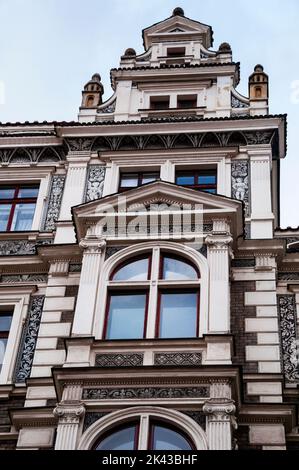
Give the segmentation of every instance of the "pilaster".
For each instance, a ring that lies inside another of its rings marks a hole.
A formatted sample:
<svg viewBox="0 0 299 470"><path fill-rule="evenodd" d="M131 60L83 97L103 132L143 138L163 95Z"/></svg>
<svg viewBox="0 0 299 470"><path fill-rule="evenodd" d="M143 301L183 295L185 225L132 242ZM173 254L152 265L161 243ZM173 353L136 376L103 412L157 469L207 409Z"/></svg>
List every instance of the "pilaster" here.
<svg viewBox="0 0 299 470"><path fill-rule="evenodd" d="M233 428L236 428L236 421L234 416L236 409L233 401L228 398L211 398L203 405L203 412L207 415L206 422L206 431L208 438L209 450L232 450L232 432Z"/></svg>
<svg viewBox="0 0 299 470"><path fill-rule="evenodd" d="M100 274L100 270L104 259L103 255L106 245L105 241L96 236L87 237L80 242L80 247L84 250L83 255L81 276L76 308L74 319L72 334L75 336L92 336L94 312L98 289L98 285Z"/></svg>
<svg viewBox="0 0 299 470"><path fill-rule="evenodd" d="M65 402L58 405L53 411L54 415L58 418L58 422L55 446L55 450L74 450L76 449L83 418L85 413L85 409L84 405L80 402Z"/></svg>
<svg viewBox="0 0 299 470"><path fill-rule="evenodd" d="M207 236L205 241L208 247L208 258L210 277L210 301L208 329L209 333L226 333L230 331L230 299L229 276L229 271L231 252L230 246L233 240L229 232L226 222L222 220L215 220L212 234Z"/></svg>

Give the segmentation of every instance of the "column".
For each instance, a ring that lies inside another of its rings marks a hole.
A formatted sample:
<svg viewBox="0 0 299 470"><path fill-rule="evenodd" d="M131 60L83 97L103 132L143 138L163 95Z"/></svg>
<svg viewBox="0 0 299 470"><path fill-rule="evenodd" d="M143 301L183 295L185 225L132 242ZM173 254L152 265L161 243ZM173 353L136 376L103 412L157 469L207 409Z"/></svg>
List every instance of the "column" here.
<svg viewBox="0 0 299 470"><path fill-rule="evenodd" d="M273 223L274 217L272 209L271 184L271 149L260 149L256 150L249 150L250 162L251 184L251 239L269 239L273 237Z"/></svg>
<svg viewBox="0 0 299 470"><path fill-rule="evenodd" d="M84 239L80 242L80 247L84 249L80 282L74 319L72 334L74 336L91 336L93 331L93 323L96 300L98 292L98 285L100 276L100 272L103 261L103 254L105 250L106 242L96 236L92 237L91 236Z"/></svg>
<svg viewBox="0 0 299 470"><path fill-rule="evenodd" d="M76 383L65 386L63 393L62 400L53 411L54 415L58 418L58 422L55 446L55 450L75 450L77 447L78 440L81 434L83 421L85 413L85 408L83 404L80 400L82 395L82 385L77 383Z"/></svg>
<svg viewBox="0 0 299 470"><path fill-rule="evenodd" d="M206 432L207 434L209 446L209 450L232 450L232 429L237 427L234 415L236 408L232 399L226 398L211 398L203 405L203 411L207 416L206 420L207 426Z"/></svg>
<svg viewBox="0 0 299 470"><path fill-rule="evenodd" d="M229 272L231 252L230 244L233 240L229 232L225 221L214 221L212 234L207 236L205 241L208 247L208 260L210 276L209 283L209 311L208 330L209 334L222 333L228 333L230 330L230 295Z"/></svg>
<svg viewBox="0 0 299 470"><path fill-rule="evenodd" d="M87 165L90 159L89 152L82 151L78 152L69 152L67 159L69 163L62 201L55 239L55 243L67 243L76 242L72 219L71 208L82 203L84 196L84 192L86 181L86 177Z"/></svg>

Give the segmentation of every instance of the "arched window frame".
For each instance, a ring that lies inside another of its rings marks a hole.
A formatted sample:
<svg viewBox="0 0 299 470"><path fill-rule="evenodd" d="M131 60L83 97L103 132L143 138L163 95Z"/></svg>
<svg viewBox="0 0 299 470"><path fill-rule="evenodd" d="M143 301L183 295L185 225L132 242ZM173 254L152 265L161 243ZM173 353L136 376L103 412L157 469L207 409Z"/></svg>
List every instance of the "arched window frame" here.
<svg viewBox="0 0 299 470"><path fill-rule="evenodd" d="M152 280L121 283L123 287L130 287L139 289L143 286L147 286L150 291L148 302L146 337L148 339L156 338L157 334L157 325L158 291L164 286L175 286L178 282L181 288L184 283L185 288L194 289L198 288L200 292L199 301L199 312L197 333L199 338L208 332L208 324L209 272L207 259L192 247L172 242L158 242L154 241L133 245L118 252L113 255L104 262L99 281L98 295L96 301L96 314L93 333L96 339L103 339L105 336L105 331L107 315L107 307L109 288L114 288L119 287L119 283L109 280L116 268L132 259L140 258L151 251L153 258L152 269L156 270L156 275L154 275ZM189 261L200 273L200 278L195 281L169 281L159 280L159 286L155 279L158 279L160 267L160 253L167 253L171 256Z"/></svg>
<svg viewBox="0 0 299 470"><path fill-rule="evenodd" d="M150 406L141 406L128 409L117 410L103 417L91 425L82 435L78 445L78 450L87 450L92 449L95 444L99 439L110 431L128 425L137 420L139 421L139 427L138 450L147 450L148 448L150 425L150 421L154 422L165 423L165 425L176 430L186 436L197 450L208 450L208 443L206 434L202 428L190 417L176 410Z"/></svg>

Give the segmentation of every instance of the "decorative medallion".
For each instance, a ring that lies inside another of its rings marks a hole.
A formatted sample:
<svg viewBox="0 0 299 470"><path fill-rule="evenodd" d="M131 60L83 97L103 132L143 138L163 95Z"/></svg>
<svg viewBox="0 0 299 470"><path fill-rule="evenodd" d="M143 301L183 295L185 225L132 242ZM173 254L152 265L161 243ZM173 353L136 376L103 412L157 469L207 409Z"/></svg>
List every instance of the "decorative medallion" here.
<svg viewBox="0 0 299 470"><path fill-rule="evenodd" d="M46 215L43 229L46 231L51 231L55 229L56 223L58 221L61 204L63 192L65 181L65 176L58 175L53 176Z"/></svg>
<svg viewBox="0 0 299 470"><path fill-rule="evenodd" d="M31 300L28 311L27 319L24 328L19 348L19 352L15 376L15 383L23 383L30 376L33 359L37 341L44 301L45 296L33 296Z"/></svg>

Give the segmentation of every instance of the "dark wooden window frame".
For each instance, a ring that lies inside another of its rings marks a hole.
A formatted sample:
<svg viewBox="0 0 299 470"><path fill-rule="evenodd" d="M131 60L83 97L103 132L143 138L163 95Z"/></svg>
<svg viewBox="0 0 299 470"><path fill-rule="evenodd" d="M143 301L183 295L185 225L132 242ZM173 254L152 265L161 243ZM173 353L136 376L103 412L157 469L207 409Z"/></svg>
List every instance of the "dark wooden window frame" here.
<svg viewBox="0 0 299 470"><path fill-rule="evenodd" d="M144 176L149 175L156 174L158 180L160 177L160 171L155 170L151 171L145 171L133 172L135 171L129 172L124 172L120 173L119 190L119 192L124 192L131 189L134 189L141 186L142 186L147 183L142 183L142 178L143 180ZM122 187L121 184L122 180L122 176L129 176L132 175L133 177L137 176L137 185L135 186Z"/></svg>
<svg viewBox="0 0 299 470"><path fill-rule="evenodd" d="M175 178L176 184L187 188L191 188L196 190L200 190L206 192L209 190L213 189L217 194L217 170L211 169L203 170L196 169L194 170L178 170L176 173ZM215 176L216 181L215 184L200 184L198 183L200 175L201 176ZM185 184L181 184L177 183L178 178L180 177L184 177L184 176L188 177L189 176L194 176L195 183L193 185Z"/></svg>
<svg viewBox="0 0 299 470"><path fill-rule="evenodd" d="M24 185L14 185L10 186L6 185L4 186L0 186L0 189L14 189L14 194L13 198L0 199L0 205L11 205L9 216L5 232L10 232L11 230L12 223L15 213L16 205L21 204L36 204L37 200L37 196L33 198L34 197L27 198L23 197L19 198L18 196L21 189L39 189L39 185Z"/></svg>

